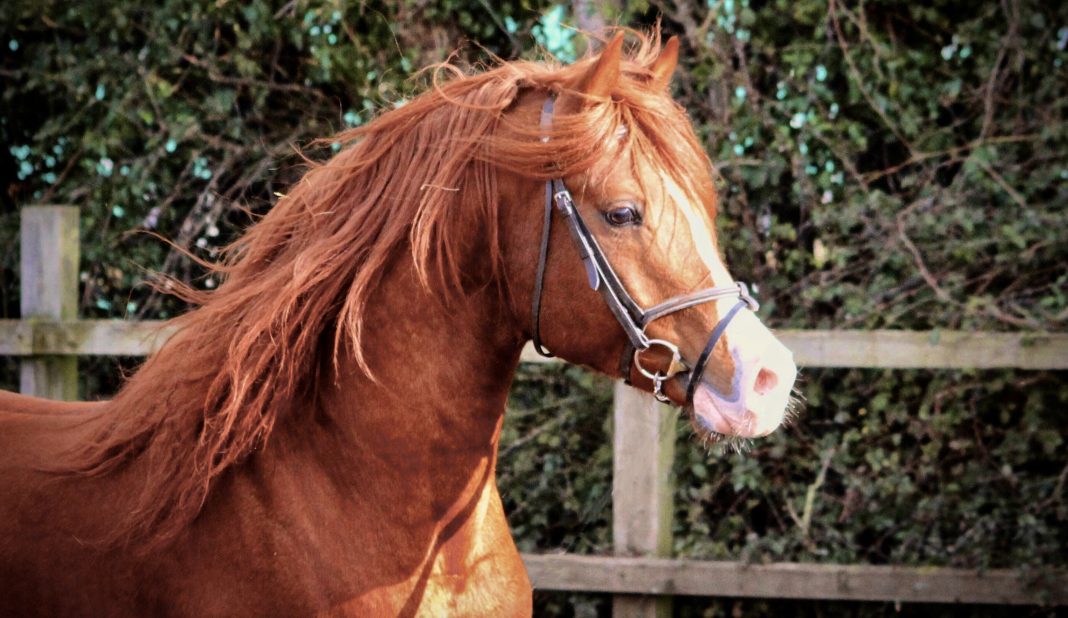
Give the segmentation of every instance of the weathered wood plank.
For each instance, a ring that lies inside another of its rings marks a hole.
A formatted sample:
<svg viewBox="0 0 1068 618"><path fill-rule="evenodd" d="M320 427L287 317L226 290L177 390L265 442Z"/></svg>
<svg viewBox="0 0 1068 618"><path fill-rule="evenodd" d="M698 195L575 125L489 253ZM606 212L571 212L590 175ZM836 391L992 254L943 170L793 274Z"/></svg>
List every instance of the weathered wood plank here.
<svg viewBox="0 0 1068 618"><path fill-rule="evenodd" d="M23 208L20 212L20 310L23 319L73 320L77 315L79 257L80 253L78 208L69 206L36 206ZM20 362L20 389L22 393L55 399L77 400L77 358L73 356L30 357Z"/></svg>
<svg viewBox="0 0 1068 618"><path fill-rule="evenodd" d="M670 556L672 541L672 497L670 475L674 452L677 413L671 408L660 403L651 395L617 382L614 393L613 471L613 541L615 554L627 556ZM613 617L618 618L653 618L671 615L671 598L666 596L615 596L613 600Z"/></svg>
<svg viewBox="0 0 1068 618"><path fill-rule="evenodd" d="M945 331L850 330L785 330L777 332L785 345L793 351L799 366L818 367L923 368L929 369L994 368L1047 369L1068 369L1068 333L1016 333Z"/></svg>
<svg viewBox="0 0 1068 618"><path fill-rule="evenodd" d="M173 332L161 321L88 320L61 322L43 322L32 320L0 320L0 355L20 356L41 355L67 355L142 356L154 352Z"/></svg>
<svg viewBox="0 0 1068 618"><path fill-rule="evenodd" d="M794 352L798 364L804 367L849 367L955 369L972 368L1068 369L1068 333L1019 333L940 331L846 331L784 330L778 332L782 339ZM86 320L57 323L41 321L30 323L13 320L0 320L0 355L25 356L36 354L113 355L144 355L154 350L165 337L156 340L151 334L162 323L155 321ZM538 356L528 344L521 357L522 362L559 362ZM63 330L74 330L66 335Z"/></svg>
<svg viewBox="0 0 1068 618"><path fill-rule="evenodd" d="M1032 585L1015 572L1006 570L981 571L949 568L785 563L750 565L734 562L696 561L643 558L525 554L523 558L535 588L542 589L615 593L801 599L1031 605L1068 605L1068 574L1062 573L1047 579L1043 585Z"/></svg>

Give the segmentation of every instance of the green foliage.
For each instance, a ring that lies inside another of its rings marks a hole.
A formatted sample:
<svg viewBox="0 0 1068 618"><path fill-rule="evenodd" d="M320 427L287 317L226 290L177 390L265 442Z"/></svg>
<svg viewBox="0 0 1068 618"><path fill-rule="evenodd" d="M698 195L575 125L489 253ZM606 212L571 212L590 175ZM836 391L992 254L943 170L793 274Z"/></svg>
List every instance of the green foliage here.
<svg viewBox="0 0 1068 618"><path fill-rule="evenodd" d="M1068 140L1066 76L1068 17L1058 3L934 3L718 0L702 4L662 0L628 4L621 21L649 26L662 14L665 32L683 36L683 56L674 87L722 174L720 233L727 261L740 279L759 282L764 317L776 327L849 328L1064 330L1068 316ZM577 52L571 6L530 0L343 3L329 0L218 2L188 0L76 3L14 1L0 11L0 205L0 317L17 317L17 206L41 202L78 204L83 212L82 316L150 318L171 316L184 306L139 285L145 269L160 270L205 288L216 283L180 253L142 233L157 232L208 259L249 221L245 209L261 213L302 171L293 149L403 103L426 83L412 74L458 49L461 65L548 52L568 62ZM724 559L886 563L1018 568L1035 577L1064 564L1068 541L1064 412L1068 398L1064 372L823 370L806 372L801 387L808 409L791 427L738 452L695 445L689 427L681 427L676 461L675 548L677 555ZM518 376L502 435L499 483L521 549L609 552L611 500L610 383L569 367L524 367ZM867 614L873 605L679 602L682 615ZM605 598L552 594L537 599L542 614L591 615L605 611ZM91 394L114 389L114 363L98 361L88 382ZM330 156L330 146L312 150L312 157Z"/></svg>
<svg viewBox="0 0 1068 618"><path fill-rule="evenodd" d="M466 37L506 56L542 17L536 6L497 5L513 14L509 31L494 25L500 18L494 10L476 3L443 2L427 7L393 3L348 5L335 2L206 2L170 0L95 4L19 2L5 5L0 37L6 46L0 98L0 183L4 185L2 239L13 241L17 223L15 206L26 203L65 203L82 205L84 282L82 312L85 317L155 317L171 315L182 307L138 284L147 267L194 281L201 272L179 253L139 232L159 232L183 248L209 258L249 220L242 209L263 210L301 174L295 148L367 120L421 90L422 80L410 78L417 69L442 60ZM4 256L5 317L14 315L14 252ZM208 277L198 283L210 289L216 282ZM442 41L441 48L424 45L427 40ZM328 157L330 148L311 154Z"/></svg>
<svg viewBox="0 0 1068 618"><path fill-rule="evenodd" d="M1053 376L1003 372L824 370L808 376L824 388L811 391L812 413L788 429L756 444L748 454L730 454L719 448L711 462L696 449L680 449L676 467L678 482L677 550L684 554L721 558L742 556L752 561L807 559L841 563L923 564L988 568L1032 567L1063 562L1062 549L1068 541L1068 508L1056 493L1064 436L1059 418L1068 399L1068 388Z"/></svg>
<svg viewBox="0 0 1068 618"><path fill-rule="evenodd" d="M611 437L611 381L575 367L552 365L521 366L514 383L502 431L498 465L498 483L512 532L521 551L564 551L586 554L611 553L612 442ZM580 595L537 592L534 600L539 615L596 615L597 607L604 607L604 599Z"/></svg>
<svg viewBox="0 0 1068 618"><path fill-rule="evenodd" d="M739 277L759 281L769 322L789 327L1022 330L1064 330L1067 317L1064 230L1068 224L1068 135L1063 62L1068 59L1068 14L1050 4L922 3L756 2L723 0L707 9L657 3L692 47L679 89L724 176L721 235L726 257ZM757 443L744 455L678 447L675 546L678 554L757 561L786 560L1017 568L1039 580L1052 567L1064 568L1068 515L1064 492L1066 426L1062 418L1068 393L1063 373L824 370L806 372L800 389L808 399L807 411L792 427Z"/></svg>
<svg viewBox="0 0 1068 618"><path fill-rule="evenodd" d="M606 550L610 545L607 527L610 517L611 483L611 448L610 429L611 383L606 378L595 376L576 367L524 366L517 376L502 432L498 479L502 487L509 488L503 496L521 551L562 549L579 553L594 553Z"/></svg>
<svg viewBox="0 0 1068 618"><path fill-rule="evenodd" d="M763 284L770 314L779 322L815 327L1063 329L1068 318L1063 267L1068 246L1058 238L1067 221L1068 146L1063 85L1065 16L1042 4L1006 9L992 2L970 11L948 2L930 6L875 1L855 10L836 2L773 2L760 5L725 0L703 15L665 7L693 46L690 70L695 79L684 84L689 110L704 130L727 183L722 232L733 267Z"/></svg>

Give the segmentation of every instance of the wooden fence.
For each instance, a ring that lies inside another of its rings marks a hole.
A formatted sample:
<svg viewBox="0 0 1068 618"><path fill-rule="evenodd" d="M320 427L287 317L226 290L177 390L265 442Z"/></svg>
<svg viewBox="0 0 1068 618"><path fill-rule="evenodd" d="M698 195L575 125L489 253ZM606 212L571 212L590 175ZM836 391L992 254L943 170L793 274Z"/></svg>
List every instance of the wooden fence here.
<svg viewBox="0 0 1068 618"><path fill-rule="evenodd" d="M669 478L674 446L674 412L645 394L620 384L616 387L614 407L613 556L580 556L564 554L523 555L535 588L613 593L614 616L655 616L667 613L672 595L913 602L1068 605L1068 575L1060 572L1035 583L1010 570L981 571L949 568L791 563L759 564L669 559L672 504ZM21 320L0 320L0 354L20 357L20 389L28 394L71 400L77 395L77 355L149 355L169 335L158 323L77 319L79 246L77 208L61 206L24 207L21 222ZM802 367L1068 369L1068 333L975 333L951 331L785 331L778 333ZM522 357L525 362L547 362L527 349Z"/></svg>

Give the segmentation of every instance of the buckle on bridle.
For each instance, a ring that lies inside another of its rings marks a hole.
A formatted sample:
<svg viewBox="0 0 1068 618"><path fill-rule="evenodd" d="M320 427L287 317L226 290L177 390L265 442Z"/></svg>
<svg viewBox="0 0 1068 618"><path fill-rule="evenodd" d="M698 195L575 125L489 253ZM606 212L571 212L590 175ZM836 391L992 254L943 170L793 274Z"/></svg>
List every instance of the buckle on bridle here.
<svg viewBox="0 0 1068 618"><path fill-rule="evenodd" d="M553 201L557 208L567 214L573 207L573 199L569 191L565 188L557 192L553 195Z"/></svg>
<svg viewBox="0 0 1068 618"><path fill-rule="evenodd" d="M739 299L745 301L749 309L754 312L758 311L760 306L757 300L751 296L748 285L740 281L735 281L739 291L738 293Z"/></svg>

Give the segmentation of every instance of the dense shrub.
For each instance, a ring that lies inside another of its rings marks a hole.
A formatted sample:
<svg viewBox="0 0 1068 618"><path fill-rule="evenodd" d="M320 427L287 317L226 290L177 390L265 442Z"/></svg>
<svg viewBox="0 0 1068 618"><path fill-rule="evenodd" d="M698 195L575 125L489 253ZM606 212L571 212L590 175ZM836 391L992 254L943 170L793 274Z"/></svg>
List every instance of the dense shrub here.
<svg viewBox="0 0 1068 618"><path fill-rule="evenodd" d="M651 25L662 14L664 31L683 36L684 56L674 86L722 174L721 235L729 264L740 278L759 282L763 314L776 327L1063 330L1068 319L1068 128L1065 96L1068 14L1055 2L841 3L835 0L721 0L704 4L658 1L617 10L626 24ZM575 21L569 7L540 2L452 0L395 3L142 1L73 3L13 1L0 8L0 187L0 315L17 317L17 206L33 203L77 203L82 211L83 317L160 318L184 308L138 284L147 269L162 270L210 289L216 283L173 249L140 232L156 232L208 258L250 219L301 173L294 146L368 120L421 89L415 70L457 51L460 64L546 53L570 60L584 44L562 25ZM688 428L680 425L674 546L679 555L726 559L889 563L1018 568L1037 576L1064 565L1068 541L1064 412L1068 399L1064 372L807 370L801 387L809 406L800 421L740 454L694 444ZM540 367L520 370L502 437L501 484L520 548L610 551L610 383L572 368ZM782 611L816 615L870 613L874 605L680 602L684 615ZM538 606L546 612L587 614L605 610L605 598L545 594ZM87 396L115 388L113 362L93 361Z"/></svg>

